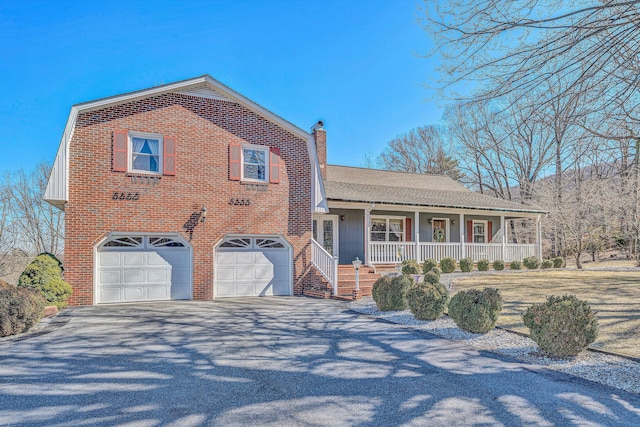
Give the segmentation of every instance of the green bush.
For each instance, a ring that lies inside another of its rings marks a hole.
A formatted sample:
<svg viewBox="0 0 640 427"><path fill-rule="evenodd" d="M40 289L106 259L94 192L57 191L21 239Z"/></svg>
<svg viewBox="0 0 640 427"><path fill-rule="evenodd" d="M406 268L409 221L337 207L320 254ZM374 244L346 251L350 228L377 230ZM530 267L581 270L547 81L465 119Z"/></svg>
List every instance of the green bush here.
<svg viewBox="0 0 640 427"><path fill-rule="evenodd" d="M18 287L24 287L41 291L48 304L55 305L59 308L63 308L67 305L66 301L72 293L72 288L62 277L62 269L60 265L60 261L52 255L47 253L44 253L37 256L26 268L21 275L18 282Z"/></svg>
<svg viewBox="0 0 640 427"><path fill-rule="evenodd" d="M527 257L523 259L522 264L528 269L539 269L541 266L541 262L537 257L533 256L529 257Z"/></svg>
<svg viewBox="0 0 640 427"><path fill-rule="evenodd" d="M427 259L423 262L422 269L423 273L425 273L425 274L430 271L434 268L438 266L438 262L433 259Z"/></svg>
<svg viewBox="0 0 640 427"><path fill-rule="evenodd" d="M509 265L510 270L521 270L522 266L522 264L520 261L514 260L515 261L511 261Z"/></svg>
<svg viewBox="0 0 640 427"><path fill-rule="evenodd" d="M561 257L559 256L552 259L553 263L553 268L562 268L564 265L564 259Z"/></svg>
<svg viewBox="0 0 640 427"><path fill-rule="evenodd" d="M490 262L488 259L482 259L478 261L477 264L478 271L487 271L489 270Z"/></svg>
<svg viewBox="0 0 640 427"><path fill-rule="evenodd" d="M459 263L461 271L464 272L471 272L473 269L474 262L472 258L466 257L468 258L462 258Z"/></svg>
<svg viewBox="0 0 640 427"><path fill-rule="evenodd" d="M497 260L493 262L493 266L494 270L499 271L500 271L504 270L505 266L505 262L501 260Z"/></svg>
<svg viewBox="0 0 640 427"><path fill-rule="evenodd" d="M433 270L428 272L424 275L424 282L427 283L432 284L436 284L440 282L440 275L436 273Z"/></svg>
<svg viewBox="0 0 640 427"><path fill-rule="evenodd" d="M384 311L403 310L407 307L404 299L407 288L413 283L413 279L404 275L393 277L383 276L375 282L372 291L372 296L379 310Z"/></svg>
<svg viewBox="0 0 640 427"><path fill-rule="evenodd" d="M416 319L423 320L434 320L441 316L444 312L449 298L447 289L440 283L435 284L427 283L416 283L409 287L406 293L406 302L408 307Z"/></svg>
<svg viewBox="0 0 640 427"><path fill-rule="evenodd" d="M560 357L575 356L596 340L598 333L598 325L596 314L586 301L579 300L575 295L565 295L561 297L555 296L549 296L546 302L541 304L533 304L523 315L524 324L530 331L531 339L536 342L541 350L551 355Z"/></svg>
<svg viewBox="0 0 640 427"><path fill-rule="evenodd" d="M552 260L543 260L541 264L541 268L544 269L549 269L553 267L553 265L554 265Z"/></svg>
<svg viewBox="0 0 640 427"><path fill-rule="evenodd" d="M25 332L37 323L43 316L46 303L45 299L39 291L9 285L5 282L0 285L0 337L12 335Z"/></svg>
<svg viewBox="0 0 640 427"><path fill-rule="evenodd" d="M405 260L402 264L402 273L403 275L407 275L420 274L420 267L416 260Z"/></svg>
<svg viewBox="0 0 640 427"><path fill-rule="evenodd" d="M465 291L459 291L450 301L448 307L448 314L461 329L475 333L486 333L494 328L502 309L502 299L498 289L492 288L486 288L483 290L472 289Z"/></svg>
<svg viewBox="0 0 640 427"><path fill-rule="evenodd" d="M456 260L450 257L446 257L441 259L440 264L440 268L443 273L451 273L455 271L456 267Z"/></svg>

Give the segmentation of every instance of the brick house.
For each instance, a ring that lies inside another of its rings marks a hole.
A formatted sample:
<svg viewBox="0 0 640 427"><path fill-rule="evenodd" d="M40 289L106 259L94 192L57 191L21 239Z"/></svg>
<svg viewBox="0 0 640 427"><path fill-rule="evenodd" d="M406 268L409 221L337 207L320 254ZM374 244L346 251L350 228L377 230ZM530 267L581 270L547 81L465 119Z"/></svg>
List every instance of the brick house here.
<svg viewBox="0 0 640 427"><path fill-rule="evenodd" d="M493 258L539 254L540 243L506 244L505 220L534 217L538 224L542 211L474 193L447 178L326 165L326 134L320 121L308 133L215 80L205 76L76 105L71 110L44 197L65 212L65 278L73 286L72 305L179 299L205 300L224 297L301 294L305 288L329 287L339 294L338 263L347 264L357 255L372 267L412 258L439 257L443 254Z"/></svg>

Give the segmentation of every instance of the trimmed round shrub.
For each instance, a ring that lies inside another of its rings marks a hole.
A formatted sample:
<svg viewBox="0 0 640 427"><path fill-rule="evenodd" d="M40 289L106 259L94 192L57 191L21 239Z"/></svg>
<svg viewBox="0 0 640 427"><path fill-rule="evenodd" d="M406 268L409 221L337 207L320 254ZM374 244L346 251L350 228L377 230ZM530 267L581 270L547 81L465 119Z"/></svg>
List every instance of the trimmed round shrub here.
<svg viewBox="0 0 640 427"><path fill-rule="evenodd" d="M48 253L44 253L39 255L28 265L19 278L18 287L24 287L40 291L49 305L55 305L59 308L63 308L67 306L66 301L72 293L72 288L62 277L62 269L59 260L54 256Z"/></svg>
<svg viewBox="0 0 640 427"><path fill-rule="evenodd" d="M562 268L564 265L564 259L561 257L559 256L552 259L553 263L553 268Z"/></svg>
<svg viewBox="0 0 640 427"><path fill-rule="evenodd" d="M551 260L543 260L541 264L541 268L544 269L549 269L553 267L553 261Z"/></svg>
<svg viewBox="0 0 640 427"><path fill-rule="evenodd" d="M393 278L387 276L383 276L375 282L372 291L372 296L379 310L384 311L403 310L407 307L404 299L407 288L413 283L413 279L405 275L401 275Z"/></svg>
<svg viewBox="0 0 640 427"><path fill-rule="evenodd" d="M420 274L420 267L416 260L405 260L402 264L402 274L405 275Z"/></svg>
<svg viewBox="0 0 640 427"><path fill-rule="evenodd" d="M574 295L565 295L561 296L549 296L546 302L541 304L533 304L523 315L524 324L530 331L530 336L537 344L542 351L551 355L562 357L575 356L585 349L596 340L599 330L595 311L592 310L587 302L579 299Z"/></svg>
<svg viewBox="0 0 640 427"><path fill-rule="evenodd" d="M456 260L450 257L446 257L441 259L440 264L440 268L443 274L444 273L451 273L455 271L456 267Z"/></svg>
<svg viewBox="0 0 640 427"><path fill-rule="evenodd" d="M424 275L424 282L427 283L432 284L436 284L440 282L440 275L436 273L433 270L428 272Z"/></svg>
<svg viewBox="0 0 640 427"><path fill-rule="evenodd" d="M474 262L472 258L466 257L467 258L462 258L459 263L461 271L464 272L470 272L472 271Z"/></svg>
<svg viewBox="0 0 640 427"><path fill-rule="evenodd" d="M448 307L448 314L461 329L475 333L486 333L494 328L502 309L502 298L498 290L494 288L486 288L481 291L476 289L472 289L459 292L451 298Z"/></svg>
<svg viewBox="0 0 640 427"><path fill-rule="evenodd" d="M509 265L510 270L521 270L522 266L522 264L520 261L514 260L515 261L511 261Z"/></svg>
<svg viewBox="0 0 640 427"><path fill-rule="evenodd" d="M478 271L487 271L489 270L490 262L488 259L482 259L477 262L477 267Z"/></svg>
<svg viewBox="0 0 640 427"><path fill-rule="evenodd" d="M505 262L501 260L497 260L493 262L493 266L494 270L499 271L500 271L504 270L505 266Z"/></svg>
<svg viewBox="0 0 640 427"><path fill-rule="evenodd" d="M527 257L523 259L522 263L526 268L531 270L534 269L539 269L541 266L541 262L537 257L533 256L529 257Z"/></svg>
<svg viewBox="0 0 640 427"><path fill-rule="evenodd" d="M0 287L0 337L12 335L28 331L32 327L43 317L46 301L39 291L26 288L19 288L15 286L9 285L4 282Z"/></svg>
<svg viewBox="0 0 640 427"><path fill-rule="evenodd" d="M428 273L426 272L432 271L433 268L437 268L438 264L436 260L432 259L427 259L423 262L422 269L423 273Z"/></svg>
<svg viewBox="0 0 640 427"><path fill-rule="evenodd" d="M448 292L444 285L438 283L434 284L428 283L418 283L409 287L406 293L406 302L408 307L416 319L423 320L435 320L443 314L447 305L449 298Z"/></svg>

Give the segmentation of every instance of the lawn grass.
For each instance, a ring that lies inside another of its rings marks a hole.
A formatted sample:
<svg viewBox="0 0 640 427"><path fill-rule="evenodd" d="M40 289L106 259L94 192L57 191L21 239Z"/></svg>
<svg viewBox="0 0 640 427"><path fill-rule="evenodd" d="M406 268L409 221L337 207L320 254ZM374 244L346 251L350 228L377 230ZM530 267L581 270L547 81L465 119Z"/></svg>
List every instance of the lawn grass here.
<svg viewBox="0 0 640 427"><path fill-rule="evenodd" d="M452 283L452 295L463 289L494 287L500 289L504 302L504 307L498 322L498 326L528 334L528 329L523 325L522 314L532 303L544 302L548 295L574 294L579 298L587 301L597 313L600 330L598 338L590 347L620 354L640 358L640 271L607 271L564 269L562 270L544 270L513 272L506 271L500 273L458 278Z"/></svg>

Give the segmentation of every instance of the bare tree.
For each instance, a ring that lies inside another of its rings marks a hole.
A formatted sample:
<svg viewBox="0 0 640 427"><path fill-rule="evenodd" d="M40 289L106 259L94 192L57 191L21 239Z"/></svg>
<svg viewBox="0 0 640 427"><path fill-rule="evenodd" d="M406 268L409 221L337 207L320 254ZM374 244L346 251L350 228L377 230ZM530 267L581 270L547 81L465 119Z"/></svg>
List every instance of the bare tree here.
<svg viewBox="0 0 640 427"><path fill-rule="evenodd" d="M441 56L441 72L445 76L441 90L460 98L454 91L459 83L476 82L474 99L496 99L511 94L527 93L561 82L567 91L579 86L584 91L596 91L602 104L627 99L637 91L639 75L637 69L640 50L640 1L613 0L563 1L516 0L507 2L496 0L432 0L427 2L423 23L425 30L431 34L435 42L434 52Z"/></svg>
<svg viewBox="0 0 640 427"><path fill-rule="evenodd" d="M7 199L10 204L11 220L13 224L13 229L18 238L17 247L33 255L43 252L47 252L57 255L61 254L63 248L64 218L62 212L42 199L51 167L42 162L30 173L21 170L14 174L8 174L6 187Z"/></svg>
<svg viewBox="0 0 640 427"><path fill-rule="evenodd" d="M383 153L379 155L377 162L379 166L384 169L409 172L446 175L456 180L462 180L463 174L458 167L458 162L447 151L446 147L450 147L443 129L435 126L425 126L412 129L407 133L399 136L389 142Z"/></svg>

